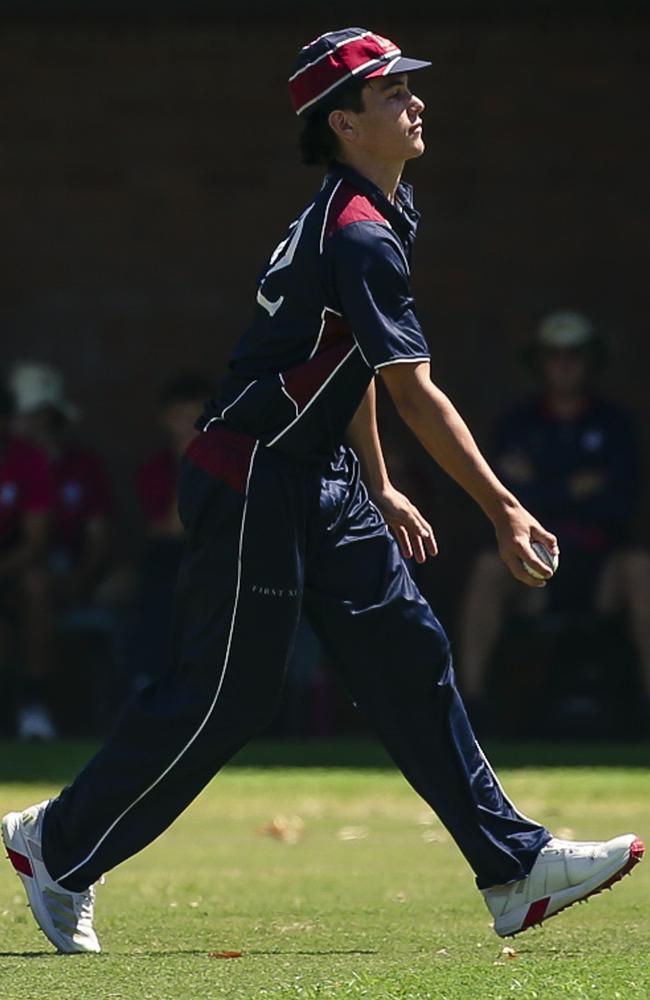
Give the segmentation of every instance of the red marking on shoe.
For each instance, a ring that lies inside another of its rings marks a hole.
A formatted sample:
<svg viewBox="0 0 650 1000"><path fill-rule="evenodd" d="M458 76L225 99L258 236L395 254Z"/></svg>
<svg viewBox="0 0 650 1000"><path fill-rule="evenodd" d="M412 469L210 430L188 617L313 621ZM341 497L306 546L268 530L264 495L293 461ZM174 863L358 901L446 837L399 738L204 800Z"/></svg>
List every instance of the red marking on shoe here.
<svg viewBox="0 0 650 1000"><path fill-rule="evenodd" d="M632 870L643 858L645 849L644 843L638 838L633 841L630 847L630 853L627 862L619 871L596 890L593 892L599 892L610 887L620 880Z"/></svg>
<svg viewBox="0 0 650 1000"><path fill-rule="evenodd" d="M33 877L33 871L28 857L12 850L13 849L7 847L8 857L15 869L21 874L31 877Z"/></svg>
<svg viewBox="0 0 650 1000"><path fill-rule="evenodd" d="M620 870L603 883L581 898L567 904L545 918L544 914L550 897L536 902L531 905L521 928L508 936L513 937L517 934L527 929L535 923L540 923L544 920L554 916L578 902L586 902L592 897L611 887L630 873L635 866L642 860L645 850L644 843L637 837L630 846L630 852L627 860ZM533 908L544 902L543 912L539 915L532 914Z"/></svg>
<svg viewBox="0 0 650 1000"><path fill-rule="evenodd" d="M550 901L550 895L535 901L530 905L522 924L521 930L526 929L535 924L541 923L544 917Z"/></svg>
<svg viewBox="0 0 650 1000"><path fill-rule="evenodd" d="M640 838L636 838L633 842L630 849L630 856L635 858L635 863L639 861L643 858L645 851L645 847L643 842Z"/></svg>

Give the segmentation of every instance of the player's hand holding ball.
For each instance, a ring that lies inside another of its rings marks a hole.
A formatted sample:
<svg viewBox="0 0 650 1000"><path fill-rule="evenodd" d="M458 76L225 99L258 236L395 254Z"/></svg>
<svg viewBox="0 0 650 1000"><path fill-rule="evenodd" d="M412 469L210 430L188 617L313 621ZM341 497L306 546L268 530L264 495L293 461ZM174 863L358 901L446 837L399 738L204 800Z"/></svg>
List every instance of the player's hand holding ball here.
<svg viewBox="0 0 650 1000"><path fill-rule="evenodd" d="M556 570L559 562L559 550L556 537L546 529L510 494L493 520L501 557L515 578L530 587L543 587Z"/></svg>
<svg viewBox="0 0 650 1000"><path fill-rule="evenodd" d="M559 551L552 551L542 542L534 539L531 543L531 548L539 559L551 570L553 576L557 570L559 565ZM535 579L542 580L547 579L525 560L521 560L526 571Z"/></svg>

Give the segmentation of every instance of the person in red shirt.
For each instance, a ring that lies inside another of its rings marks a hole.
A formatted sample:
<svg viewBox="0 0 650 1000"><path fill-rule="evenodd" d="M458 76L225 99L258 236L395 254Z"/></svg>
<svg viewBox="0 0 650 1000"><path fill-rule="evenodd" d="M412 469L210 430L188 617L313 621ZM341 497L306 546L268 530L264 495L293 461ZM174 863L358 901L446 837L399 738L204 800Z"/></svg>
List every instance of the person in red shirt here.
<svg viewBox="0 0 650 1000"><path fill-rule="evenodd" d="M93 452L70 438L70 427L80 416L79 409L66 399L63 377L58 370L48 365L35 363L23 363L16 366L11 375L11 386L16 400L17 422L22 434L46 454L54 485L54 498L48 563L51 571L53 595L58 611L74 605L92 603L95 589L109 566L112 501L106 475L102 464Z"/></svg>
<svg viewBox="0 0 650 1000"><path fill-rule="evenodd" d="M137 485L140 504L146 523L146 538L139 562L135 623L132 636L130 655L131 682L136 689L144 686L165 671L170 657L169 634L160 622L170 622L175 584L184 544L184 531L178 515L178 483L181 459L189 443L196 435L195 424L205 401L213 393L213 382L198 374L188 373L173 378L163 386L159 399L158 423L165 440L163 446L143 461L138 471Z"/></svg>
<svg viewBox="0 0 650 1000"><path fill-rule="evenodd" d="M48 739L54 737L54 728L46 705L48 680L53 662L53 619L43 562L53 501L53 486L46 456L42 451L12 433L14 399L7 387L0 385L0 659L6 663L14 656L20 663L20 704L18 718L18 733L23 738Z"/></svg>

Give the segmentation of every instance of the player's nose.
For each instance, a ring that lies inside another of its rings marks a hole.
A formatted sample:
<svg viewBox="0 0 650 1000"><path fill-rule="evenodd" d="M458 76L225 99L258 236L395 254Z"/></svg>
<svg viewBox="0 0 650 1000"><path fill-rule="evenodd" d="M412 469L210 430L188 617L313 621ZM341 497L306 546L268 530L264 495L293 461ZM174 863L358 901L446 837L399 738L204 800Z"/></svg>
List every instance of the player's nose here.
<svg viewBox="0 0 650 1000"><path fill-rule="evenodd" d="M415 94L411 94L411 98L409 104L409 110L413 111L417 114L421 114L425 107L424 101Z"/></svg>

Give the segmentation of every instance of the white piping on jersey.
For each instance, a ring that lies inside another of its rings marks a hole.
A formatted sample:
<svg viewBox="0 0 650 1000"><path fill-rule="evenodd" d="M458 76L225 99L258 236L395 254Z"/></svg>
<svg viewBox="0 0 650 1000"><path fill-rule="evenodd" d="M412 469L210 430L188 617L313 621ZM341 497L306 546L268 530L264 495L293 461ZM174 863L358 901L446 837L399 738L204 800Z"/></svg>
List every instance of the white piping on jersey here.
<svg viewBox="0 0 650 1000"><path fill-rule="evenodd" d="M308 69L315 65L330 55L333 49L338 49L359 39L372 34L369 30L360 34L356 35L351 38L344 39L335 44L332 49L328 49L320 56L297 71L290 77L288 82L291 82ZM324 36L322 35L314 41L318 41Z"/></svg>
<svg viewBox="0 0 650 1000"><path fill-rule="evenodd" d="M221 419L223 419L227 411L238 403L239 401L244 395L257 381L257 378L247 385L234 400L223 409L221 413Z"/></svg>
<svg viewBox="0 0 650 1000"><path fill-rule="evenodd" d="M298 415L281 431L270 441L266 443L266 447L271 447L287 433L307 411L313 404L329 383L357 349L357 344L355 344L334 369Z"/></svg>
<svg viewBox="0 0 650 1000"><path fill-rule="evenodd" d="M246 482L239 537L236 588L225 655L221 672L214 696L206 714L193 735L164 771L129 805L121 813L111 824L84 859L55 881L61 882L89 862L102 844L121 820L165 778L196 740L207 724L214 710L221 692L229 660L238 608L242 575L242 558L245 526L251 476L259 442L256 442L251 455Z"/></svg>
<svg viewBox="0 0 650 1000"><path fill-rule="evenodd" d="M219 421L223 418L220 416L214 416L207 422L203 429L203 432L206 432L210 426L213 422Z"/></svg>
<svg viewBox="0 0 650 1000"><path fill-rule="evenodd" d="M368 360L365 355L357 338L356 333L352 332L353 337L358 348L362 358L367 367L372 369L373 367Z"/></svg>
<svg viewBox="0 0 650 1000"><path fill-rule="evenodd" d="M285 381L282 373L277 373L281 384L281 390L285 396L289 399L295 408L296 416L300 415L299 414L299 406L297 402L289 393L286 389L285 385Z"/></svg>
<svg viewBox="0 0 650 1000"><path fill-rule="evenodd" d="M321 313L321 323L315 344L307 360L311 360L317 352L326 323L326 318L325 314L328 312L341 318L342 314L326 306Z"/></svg>
<svg viewBox="0 0 650 1000"><path fill-rule="evenodd" d="M309 355L307 360L311 360L317 352L324 330L326 321L326 317L327 307L324 307L321 313L321 323L313 349Z"/></svg>
<svg viewBox="0 0 650 1000"><path fill-rule="evenodd" d="M336 184L327 202L325 210L319 243L319 251L322 256L325 235L331 203L339 187L344 182L341 178ZM404 250L399 239L397 237L397 246L404 262L407 275L410 276L410 266ZM382 216L381 225L385 225L389 230L394 231L393 227L388 219ZM377 220L367 220L370 221L379 221Z"/></svg>
<svg viewBox="0 0 650 1000"><path fill-rule="evenodd" d="M326 207L320 236L319 249L321 255L323 252L323 248L325 232L327 225L330 207L333 199L338 189L342 183L342 179L339 179L335 185L329 198Z"/></svg>
<svg viewBox="0 0 650 1000"><path fill-rule="evenodd" d="M374 366L374 370L376 371L384 367L397 364L404 364L420 362L430 360L430 355L423 356L414 356L406 358L396 358L378 364Z"/></svg>

